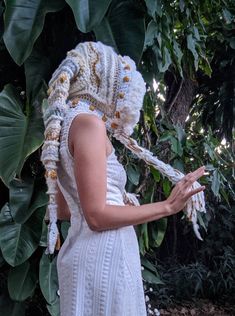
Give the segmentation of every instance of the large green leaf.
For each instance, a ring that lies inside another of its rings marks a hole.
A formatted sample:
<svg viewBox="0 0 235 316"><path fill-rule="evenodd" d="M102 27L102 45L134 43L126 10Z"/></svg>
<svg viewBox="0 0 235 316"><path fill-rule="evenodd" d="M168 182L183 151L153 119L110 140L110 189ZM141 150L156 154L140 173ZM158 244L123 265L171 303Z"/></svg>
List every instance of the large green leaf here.
<svg viewBox="0 0 235 316"><path fill-rule="evenodd" d="M145 268L142 272L143 279L147 282L153 284L159 285L160 284L164 284L160 279L159 277L154 274L150 271L146 269Z"/></svg>
<svg viewBox="0 0 235 316"><path fill-rule="evenodd" d="M22 110L22 102L15 88L10 85L6 85L4 89L0 94L0 153L1 151L0 160L0 176L5 184L8 186L10 181L14 178L16 174L20 174L25 159L41 145L43 141L43 133L44 127L41 112L32 107L25 116Z"/></svg>
<svg viewBox="0 0 235 316"><path fill-rule="evenodd" d="M18 223L24 223L29 219L32 214L40 208L46 209L45 208L48 202L48 195L46 195L46 193L41 190L38 190L36 189L32 198L31 203L28 209L27 210L21 211L21 213L18 212L13 215L14 220Z"/></svg>
<svg viewBox="0 0 235 316"><path fill-rule="evenodd" d="M140 173L136 166L134 165L128 165L127 168L127 174L129 181L131 181L134 185L138 185L139 183Z"/></svg>
<svg viewBox="0 0 235 316"><path fill-rule="evenodd" d="M164 284L161 280L157 270L155 266L148 260L144 257L142 257L141 260L141 264L144 268L142 271L142 275L145 281L149 283L156 284Z"/></svg>
<svg viewBox="0 0 235 316"><path fill-rule="evenodd" d="M151 20L147 27L147 28L145 36L145 40L144 47L147 48L147 46L152 46L154 43L154 39L157 38L158 32L159 32L158 27L158 26L155 21Z"/></svg>
<svg viewBox="0 0 235 316"><path fill-rule="evenodd" d="M34 44L36 40L40 34L43 28L46 13L51 12L55 12L62 9L64 5L64 0L6 0L5 23L5 31L3 36L5 44L12 57L17 64L21 65L30 54L32 50Z"/></svg>
<svg viewBox="0 0 235 316"><path fill-rule="evenodd" d="M164 237L166 233L167 225L167 218L162 218L158 220L153 224L156 224L152 227L151 225L152 236L154 240L156 246L159 247L163 241Z"/></svg>
<svg viewBox="0 0 235 316"><path fill-rule="evenodd" d="M39 270L39 282L41 290L48 304L53 305L55 304L58 298L58 296L57 292L59 288L58 283L57 266L56 268L57 262L57 256L52 259L51 261L50 256L49 256L44 253L40 261Z"/></svg>
<svg viewBox="0 0 235 316"><path fill-rule="evenodd" d="M148 14L155 19L155 16L156 14L160 16L161 18L162 14L162 5L161 1L153 0L145 0L146 6L147 6Z"/></svg>
<svg viewBox="0 0 235 316"><path fill-rule="evenodd" d="M107 14L102 21L94 30L97 39L105 44L109 45L113 47L121 54L130 56L138 64L142 54L144 45L145 35L145 28L144 19L142 14L136 6L135 2L131 1L118 1L113 1Z"/></svg>
<svg viewBox="0 0 235 316"><path fill-rule="evenodd" d="M191 52L194 58L194 64L196 71L198 68L199 56L197 51L196 48L196 39L192 36L194 35L191 34L187 35L187 47Z"/></svg>
<svg viewBox="0 0 235 316"><path fill-rule="evenodd" d="M13 300L19 301L23 301L29 297L33 294L37 284L37 275L36 270L34 265L29 263L30 262L26 261L25 262L18 266L11 269L8 276L8 289L10 296Z"/></svg>
<svg viewBox="0 0 235 316"><path fill-rule="evenodd" d="M50 305L51 304L47 304L47 308L49 312L52 316L60 316L60 301L59 297L57 297L54 303Z"/></svg>
<svg viewBox="0 0 235 316"><path fill-rule="evenodd" d="M34 182L30 179L27 180L29 181L25 181L17 179L13 179L10 183L9 188L9 203L12 215L14 219L14 220L23 213L28 210L32 196L34 187Z"/></svg>
<svg viewBox="0 0 235 316"><path fill-rule="evenodd" d="M221 183L221 179L220 174L218 170L219 169L215 169L213 172L212 181L211 188L215 196L219 196L219 191Z"/></svg>
<svg viewBox="0 0 235 316"><path fill-rule="evenodd" d="M28 220L23 224L15 223L12 217L10 208L8 204L5 204L1 211L0 216L0 246L4 259L12 266L16 266L21 264L29 258L37 248L39 244L42 232L42 226L43 218L45 214L45 207L42 207L36 210Z"/></svg>
<svg viewBox="0 0 235 316"><path fill-rule="evenodd" d="M47 76L48 76L50 69L50 63L49 59L45 54L42 47L41 42L37 41L37 42L33 49L31 54L30 55L26 60L24 64L25 69L26 87L26 92L27 98L30 102L35 99L36 96L40 95L40 91L44 85L44 81ZM39 100L41 104L41 102L43 100ZM45 94L44 96L41 97L45 97ZM45 89L46 91L46 86Z"/></svg>
<svg viewBox="0 0 235 316"><path fill-rule="evenodd" d="M46 221L43 221L42 228L42 232L39 244L39 246L43 247L47 247L47 240L48 228L46 223L44 222Z"/></svg>
<svg viewBox="0 0 235 316"><path fill-rule="evenodd" d="M45 192L35 187L35 189L32 180L27 179L27 181L19 180L14 180L10 183L9 192L10 194L9 205L11 212L11 214L15 222L22 224L26 222L35 210L46 205L48 201L48 197ZM34 188L34 193L33 191Z"/></svg>
<svg viewBox="0 0 235 316"><path fill-rule="evenodd" d="M72 9L75 17L76 23L80 31L86 33L96 28L97 25L99 25L105 14L111 2L111 0L103 0L98 2L95 0L66 0L66 1Z"/></svg>

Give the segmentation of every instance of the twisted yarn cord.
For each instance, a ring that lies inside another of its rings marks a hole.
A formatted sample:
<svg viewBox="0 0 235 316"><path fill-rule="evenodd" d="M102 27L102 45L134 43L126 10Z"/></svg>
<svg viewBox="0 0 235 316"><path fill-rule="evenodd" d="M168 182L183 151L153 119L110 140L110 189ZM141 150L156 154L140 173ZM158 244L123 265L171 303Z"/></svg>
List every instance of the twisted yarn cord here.
<svg viewBox="0 0 235 316"><path fill-rule="evenodd" d="M138 145L137 141L120 131L116 131L113 136L122 143L125 147L129 149L139 158L145 161L149 165L153 166L157 170L159 171L165 176L174 184L181 180L184 176L184 174L178 170L160 160L155 156L153 156L153 153L146 149ZM199 232L199 227L197 223L197 211L202 212L206 212L205 205L204 192L202 191L191 197L188 201L184 210L189 221L192 222L194 231L198 239L203 240ZM201 187L201 186L196 180L192 186L192 190Z"/></svg>
<svg viewBox="0 0 235 316"><path fill-rule="evenodd" d="M123 200L125 204L131 204L136 206L140 206L139 199L138 201L137 197L135 193L130 193L125 190L124 191L123 196Z"/></svg>
<svg viewBox="0 0 235 316"><path fill-rule="evenodd" d="M42 149L41 161L43 162L46 171L45 175L48 189L47 193L49 196L49 201L44 219L45 221L49 221L48 226L47 241L48 241L45 253L53 254L55 249L60 250L60 242L59 233L57 225L57 205L56 201L57 185L57 163L59 160L59 153L61 126L65 112L68 108L66 102L69 93L70 81L79 71L79 67L78 58L68 52L68 57L64 59L52 76L51 80L49 81L48 98L48 107L44 112L44 117L45 133L44 131L45 140Z"/></svg>

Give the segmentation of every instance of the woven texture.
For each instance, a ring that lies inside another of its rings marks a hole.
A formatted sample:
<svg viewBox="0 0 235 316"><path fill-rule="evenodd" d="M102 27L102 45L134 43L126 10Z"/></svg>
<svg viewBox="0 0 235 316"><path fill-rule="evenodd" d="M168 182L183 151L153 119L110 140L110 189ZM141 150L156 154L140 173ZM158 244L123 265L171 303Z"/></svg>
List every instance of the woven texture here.
<svg viewBox="0 0 235 316"><path fill-rule="evenodd" d="M68 235L59 252L57 260L57 264L59 283L61 316L146 316L146 311L141 273L141 268L137 238L133 226L128 226L117 229L99 232L91 231L84 217L80 202L74 175L74 162L68 148L68 136L69 128L73 119L78 115L85 112L93 115L102 116L102 112L96 111L89 111L85 105L83 108L82 104L68 112L63 121L61 135L60 158L58 166L58 183L71 211L71 226L69 229ZM107 158L107 190L106 203L114 205L124 205L123 197L126 196L125 188L126 180L126 173L124 167L118 162L114 148L112 152Z"/></svg>

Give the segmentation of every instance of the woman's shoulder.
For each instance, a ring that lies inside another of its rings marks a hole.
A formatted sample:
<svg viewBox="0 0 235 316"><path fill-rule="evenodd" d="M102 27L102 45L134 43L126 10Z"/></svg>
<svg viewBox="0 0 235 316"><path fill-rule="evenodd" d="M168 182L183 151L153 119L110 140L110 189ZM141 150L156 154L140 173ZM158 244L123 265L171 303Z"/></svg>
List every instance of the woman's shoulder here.
<svg viewBox="0 0 235 316"><path fill-rule="evenodd" d="M99 134L99 131L106 131L105 122L94 114L86 113L87 112L82 112L75 116L71 125L72 128L72 126L77 130L84 130L92 132L97 131Z"/></svg>

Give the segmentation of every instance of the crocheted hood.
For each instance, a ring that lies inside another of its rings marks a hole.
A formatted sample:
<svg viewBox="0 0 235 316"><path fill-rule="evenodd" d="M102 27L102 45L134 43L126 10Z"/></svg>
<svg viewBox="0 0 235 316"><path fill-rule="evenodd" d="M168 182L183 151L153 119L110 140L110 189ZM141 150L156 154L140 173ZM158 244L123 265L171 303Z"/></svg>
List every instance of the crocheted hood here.
<svg viewBox="0 0 235 316"><path fill-rule="evenodd" d="M121 131L128 135L132 135L134 127L139 120L140 112L146 90L145 83L141 75L136 69L136 64L130 57L118 55L112 47L105 45L100 42L85 42L79 44L72 50L67 53L67 57L55 72L52 77L49 83L50 88L49 93L53 90L58 89L58 93L61 93L61 86L67 79L66 74L62 71L71 72L70 81L70 85L68 93L68 97L72 102L72 106L77 106L79 99L83 99L91 101L93 106L102 111L105 115L103 119L106 123L107 128L110 132Z"/></svg>

